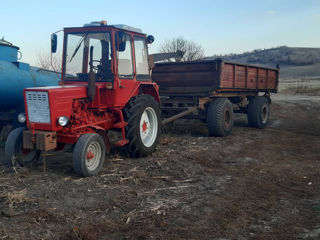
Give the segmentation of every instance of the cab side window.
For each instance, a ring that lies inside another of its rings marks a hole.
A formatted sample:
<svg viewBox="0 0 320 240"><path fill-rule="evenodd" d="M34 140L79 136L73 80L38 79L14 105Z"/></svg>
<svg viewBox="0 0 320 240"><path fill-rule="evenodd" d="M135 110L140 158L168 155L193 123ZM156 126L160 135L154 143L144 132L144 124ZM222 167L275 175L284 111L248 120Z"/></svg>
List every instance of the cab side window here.
<svg viewBox="0 0 320 240"><path fill-rule="evenodd" d="M137 80L147 80L151 79L149 78L148 59L148 55L146 42L144 38L140 37L134 37L135 58L136 64L136 72Z"/></svg>
<svg viewBox="0 0 320 240"><path fill-rule="evenodd" d="M125 78L129 79L133 78L133 72L132 55L131 42L130 35L127 34L125 35L126 39L126 46L124 51L117 51L118 59L118 72L119 78Z"/></svg>

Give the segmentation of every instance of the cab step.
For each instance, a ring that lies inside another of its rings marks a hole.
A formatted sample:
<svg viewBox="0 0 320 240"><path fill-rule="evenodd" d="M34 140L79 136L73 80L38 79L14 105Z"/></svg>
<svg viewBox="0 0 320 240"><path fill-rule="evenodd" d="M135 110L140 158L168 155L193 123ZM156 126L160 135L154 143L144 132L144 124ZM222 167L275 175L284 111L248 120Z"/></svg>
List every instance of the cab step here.
<svg viewBox="0 0 320 240"><path fill-rule="evenodd" d="M118 141L114 144L116 145L114 146L121 147L129 143L129 140L127 139L123 139Z"/></svg>

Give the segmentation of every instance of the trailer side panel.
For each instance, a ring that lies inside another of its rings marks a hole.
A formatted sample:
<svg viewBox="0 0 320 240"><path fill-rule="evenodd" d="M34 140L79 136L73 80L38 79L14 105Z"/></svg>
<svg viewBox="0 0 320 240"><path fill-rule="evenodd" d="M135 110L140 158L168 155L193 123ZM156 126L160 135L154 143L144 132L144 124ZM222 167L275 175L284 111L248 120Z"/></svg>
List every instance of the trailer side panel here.
<svg viewBox="0 0 320 240"><path fill-rule="evenodd" d="M222 67L219 88L221 91L226 90L250 90L265 91L276 92L277 89L278 79L277 80L278 71L275 69L247 65L225 62L223 62L221 66Z"/></svg>
<svg viewBox="0 0 320 240"><path fill-rule="evenodd" d="M217 59L218 60L188 62L172 63L164 63L156 64L152 73L152 78L160 87L160 95L165 96L180 96L209 97L214 96L215 93L242 92L277 92L279 69L245 64L228 62Z"/></svg>

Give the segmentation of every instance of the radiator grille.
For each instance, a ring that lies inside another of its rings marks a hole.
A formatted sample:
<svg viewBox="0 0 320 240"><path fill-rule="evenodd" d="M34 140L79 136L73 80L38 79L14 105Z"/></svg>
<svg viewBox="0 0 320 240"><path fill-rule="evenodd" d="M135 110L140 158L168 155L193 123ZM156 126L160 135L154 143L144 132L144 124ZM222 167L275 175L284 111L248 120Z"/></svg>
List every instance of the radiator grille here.
<svg viewBox="0 0 320 240"><path fill-rule="evenodd" d="M28 111L29 122L40 123L49 123L51 122L50 117L50 112L48 96L48 92L26 91L26 96Z"/></svg>

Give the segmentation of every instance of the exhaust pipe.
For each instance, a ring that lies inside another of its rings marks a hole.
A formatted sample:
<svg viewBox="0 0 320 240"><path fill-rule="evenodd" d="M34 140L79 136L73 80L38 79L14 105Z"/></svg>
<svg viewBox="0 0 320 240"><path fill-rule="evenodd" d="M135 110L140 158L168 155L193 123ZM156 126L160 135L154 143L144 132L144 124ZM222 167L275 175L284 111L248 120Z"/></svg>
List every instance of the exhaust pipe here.
<svg viewBox="0 0 320 240"><path fill-rule="evenodd" d="M89 64L90 68L89 72L88 83L87 94L90 101L93 101L95 96L96 86L96 79L95 74L93 70L93 51L94 47L92 45L90 48L90 60Z"/></svg>

